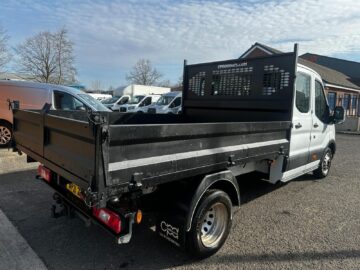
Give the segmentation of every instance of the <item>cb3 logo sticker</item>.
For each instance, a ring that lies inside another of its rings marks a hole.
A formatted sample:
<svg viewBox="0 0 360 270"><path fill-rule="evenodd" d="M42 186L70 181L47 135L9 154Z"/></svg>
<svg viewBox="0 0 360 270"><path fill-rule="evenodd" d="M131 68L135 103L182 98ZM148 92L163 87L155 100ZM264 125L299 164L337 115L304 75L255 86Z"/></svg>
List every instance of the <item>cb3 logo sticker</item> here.
<svg viewBox="0 0 360 270"><path fill-rule="evenodd" d="M161 221L160 226L161 229L166 235L167 236L173 237L174 239L178 240L179 236L179 228L174 227L170 224L166 223L165 221Z"/></svg>

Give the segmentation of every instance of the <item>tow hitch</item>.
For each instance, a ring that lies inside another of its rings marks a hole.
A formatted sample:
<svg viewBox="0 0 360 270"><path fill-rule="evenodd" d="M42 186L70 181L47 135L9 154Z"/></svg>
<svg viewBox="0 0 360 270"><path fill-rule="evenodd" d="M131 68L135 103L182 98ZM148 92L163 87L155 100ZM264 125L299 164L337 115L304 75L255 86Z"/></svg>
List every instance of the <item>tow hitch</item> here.
<svg viewBox="0 0 360 270"><path fill-rule="evenodd" d="M52 205L51 210L51 217L56 218L58 218L64 216L70 217L70 218L74 217L74 215L73 211L68 205L63 203L63 201L61 197L58 193L54 193L53 196L53 198L55 202L56 203Z"/></svg>

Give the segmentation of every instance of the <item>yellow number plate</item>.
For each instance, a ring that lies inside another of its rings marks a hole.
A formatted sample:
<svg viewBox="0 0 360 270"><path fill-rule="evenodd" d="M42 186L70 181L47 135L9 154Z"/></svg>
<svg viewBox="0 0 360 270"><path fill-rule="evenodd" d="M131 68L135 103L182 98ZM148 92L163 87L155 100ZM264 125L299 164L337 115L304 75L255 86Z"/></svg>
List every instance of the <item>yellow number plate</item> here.
<svg viewBox="0 0 360 270"><path fill-rule="evenodd" d="M66 183L66 188L77 197L81 199L82 199L82 196L80 187L77 185L72 183L68 183L67 185Z"/></svg>

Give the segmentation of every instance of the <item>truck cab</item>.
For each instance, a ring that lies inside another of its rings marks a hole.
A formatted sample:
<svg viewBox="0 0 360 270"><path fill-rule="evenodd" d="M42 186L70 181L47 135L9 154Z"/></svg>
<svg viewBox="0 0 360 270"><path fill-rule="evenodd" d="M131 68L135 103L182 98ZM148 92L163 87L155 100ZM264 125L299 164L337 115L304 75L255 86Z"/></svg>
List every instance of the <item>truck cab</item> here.
<svg viewBox="0 0 360 270"><path fill-rule="evenodd" d="M297 176L313 170L317 168L321 159L326 152L327 147L331 149L331 155L334 155L336 150L335 139L335 127L334 122L330 115L330 111L324 90L324 87L320 75L313 70L298 63L295 84L295 94L293 108L292 124L290 146L288 167L282 178L284 182ZM324 168L323 174L329 173L326 167L329 167L329 164L322 164ZM325 163L330 161L332 157L327 157Z"/></svg>

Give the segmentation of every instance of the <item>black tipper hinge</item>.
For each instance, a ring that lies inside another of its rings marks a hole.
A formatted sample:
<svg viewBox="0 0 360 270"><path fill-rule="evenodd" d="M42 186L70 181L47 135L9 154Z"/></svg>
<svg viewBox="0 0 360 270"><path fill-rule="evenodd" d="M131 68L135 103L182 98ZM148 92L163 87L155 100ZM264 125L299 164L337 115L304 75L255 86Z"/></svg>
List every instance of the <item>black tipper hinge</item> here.
<svg viewBox="0 0 360 270"><path fill-rule="evenodd" d="M92 192L90 188L88 188L88 189L84 191L85 199L85 204L89 207L91 207L96 206L102 208L100 207L105 207L105 205L102 205L104 200L104 193Z"/></svg>
<svg viewBox="0 0 360 270"><path fill-rule="evenodd" d="M232 166L236 165L235 159L235 155L234 154L230 154L232 155L229 155L228 160L228 166Z"/></svg>
<svg viewBox="0 0 360 270"><path fill-rule="evenodd" d="M129 190L140 189L142 186L143 173L135 173L132 175L132 179L130 183L129 184Z"/></svg>
<svg viewBox="0 0 360 270"><path fill-rule="evenodd" d="M103 143L108 139L109 133L108 129L105 125L102 129L101 139L101 143Z"/></svg>

